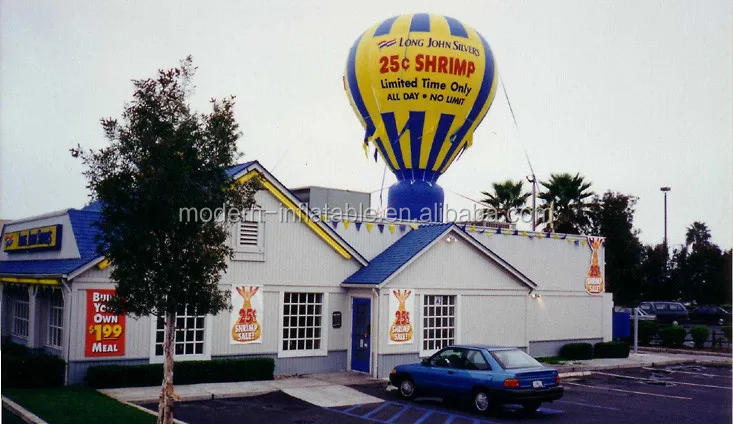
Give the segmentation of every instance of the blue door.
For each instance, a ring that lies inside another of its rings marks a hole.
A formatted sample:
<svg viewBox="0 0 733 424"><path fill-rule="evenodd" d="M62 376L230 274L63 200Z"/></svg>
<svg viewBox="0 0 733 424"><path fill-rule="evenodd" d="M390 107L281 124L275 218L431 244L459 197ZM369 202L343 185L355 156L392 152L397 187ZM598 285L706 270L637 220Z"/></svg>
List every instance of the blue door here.
<svg viewBox="0 0 733 424"><path fill-rule="evenodd" d="M369 372L370 346L370 299L354 298L352 305L352 335L351 358L351 369L355 371Z"/></svg>

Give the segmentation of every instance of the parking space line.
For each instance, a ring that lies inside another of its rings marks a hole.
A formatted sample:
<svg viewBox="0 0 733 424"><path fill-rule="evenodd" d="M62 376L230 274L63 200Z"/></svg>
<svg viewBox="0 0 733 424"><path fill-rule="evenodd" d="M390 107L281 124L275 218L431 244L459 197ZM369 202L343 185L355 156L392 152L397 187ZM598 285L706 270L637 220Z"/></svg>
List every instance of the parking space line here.
<svg viewBox="0 0 733 424"><path fill-rule="evenodd" d="M399 405L403 408L394 415L387 421L386 420L386 424L391 424L395 422L398 418L410 409L410 406L406 405L401 405L397 403L395 403L395 405Z"/></svg>
<svg viewBox="0 0 733 424"><path fill-rule="evenodd" d="M635 380L650 381L665 381L663 380L653 379L641 377L629 376L617 374L608 373L600 372L594 372L594 374L602 375L611 376L618 378L631 379ZM720 386L691 383L675 381L671 381L671 383L682 385L702 387L711 388L718 388L722 389L733 390L733 387Z"/></svg>
<svg viewBox="0 0 733 424"><path fill-rule="evenodd" d="M601 409L617 411L621 411L620 410L619 408L608 407L604 406L596 405L580 402L569 401L563 400L558 400L554 402L562 403L578 405L586 407L596 408Z"/></svg>
<svg viewBox="0 0 733 424"><path fill-rule="evenodd" d="M451 413L446 421L444 421L444 424L449 424L453 422L457 416L452 414Z"/></svg>
<svg viewBox="0 0 733 424"><path fill-rule="evenodd" d="M419 424L425 421L433 412L432 410L426 410L427 412L416 421L415 420L414 424Z"/></svg>
<svg viewBox="0 0 733 424"><path fill-rule="evenodd" d="M381 410L385 408L391 404L390 402L383 402L382 404L368 413L364 415L363 414L363 418L368 418L370 417Z"/></svg>
<svg viewBox="0 0 733 424"><path fill-rule="evenodd" d="M658 369L645 367L641 368L648 371L652 371L670 373L677 373L693 375L697 375L709 377L714 377L733 378L733 375L726 375L712 374L693 372L689 371L685 371L666 369Z"/></svg>
<svg viewBox="0 0 733 424"><path fill-rule="evenodd" d="M563 385L570 385L589 388L601 390L604 390L620 392L637 394L653 396L660 397L671 398L683 400L692 400L692 398L679 396L659 394L654 393L634 391L618 389L605 387L601 387L582 384L569 382L564 382Z"/></svg>

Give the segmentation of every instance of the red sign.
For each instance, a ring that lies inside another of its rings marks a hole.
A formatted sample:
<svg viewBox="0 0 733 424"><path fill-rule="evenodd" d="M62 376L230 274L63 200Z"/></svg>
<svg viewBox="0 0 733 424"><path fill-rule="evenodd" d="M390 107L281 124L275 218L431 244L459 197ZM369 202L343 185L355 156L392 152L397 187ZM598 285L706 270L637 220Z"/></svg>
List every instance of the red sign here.
<svg viewBox="0 0 733 424"><path fill-rule="evenodd" d="M86 315L86 333L85 356L90 357L123 356L125 347L125 315L118 315L107 312L107 302L111 299L115 292L112 288L111 290L87 290Z"/></svg>

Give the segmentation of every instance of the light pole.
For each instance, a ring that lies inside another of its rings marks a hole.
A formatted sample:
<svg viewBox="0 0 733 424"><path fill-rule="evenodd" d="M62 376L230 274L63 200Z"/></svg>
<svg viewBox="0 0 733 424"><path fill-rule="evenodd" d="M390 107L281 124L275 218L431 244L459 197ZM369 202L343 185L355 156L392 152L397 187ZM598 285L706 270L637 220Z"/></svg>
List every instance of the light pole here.
<svg viewBox="0 0 733 424"><path fill-rule="evenodd" d="M660 188L660 189L664 194L664 243L666 247L667 245L668 240L667 235L667 193L672 189L669 187L665 186Z"/></svg>

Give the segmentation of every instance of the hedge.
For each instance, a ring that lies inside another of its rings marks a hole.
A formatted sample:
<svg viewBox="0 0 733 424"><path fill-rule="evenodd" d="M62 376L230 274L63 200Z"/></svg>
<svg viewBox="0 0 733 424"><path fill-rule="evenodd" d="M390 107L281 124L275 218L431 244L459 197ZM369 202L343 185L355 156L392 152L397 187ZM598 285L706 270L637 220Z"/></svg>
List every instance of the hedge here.
<svg viewBox="0 0 733 424"><path fill-rule="evenodd" d="M682 346L686 337L687 333L686 329L678 325L674 325L662 329L661 332L662 345L668 347L675 347Z"/></svg>
<svg viewBox="0 0 733 424"><path fill-rule="evenodd" d="M264 380L272 380L274 372L274 358L245 358L243 359L196 361L188 361L176 362L174 368L174 384L186 384ZM96 388L159 386L162 382L163 370L162 364L151 364L147 365L104 365L88 367L86 381L89 386Z"/></svg>
<svg viewBox="0 0 733 424"><path fill-rule="evenodd" d="M704 343L708 338L710 333L708 327L704 325L696 325L691 328L690 333L693 339L696 348L700 348L704 347Z"/></svg>
<svg viewBox="0 0 733 424"><path fill-rule="evenodd" d="M588 359L592 359L593 355L593 346L589 343L571 343L563 345L560 351L560 356L567 359L579 360Z"/></svg>
<svg viewBox="0 0 733 424"><path fill-rule="evenodd" d="M654 338L657 333L658 329L658 324L653 321L639 321L638 326L638 343L642 345L649 345ZM632 321L631 335L633 341L633 323Z"/></svg>
<svg viewBox="0 0 733 424"><path fill-rule="evenodd" d="M1 358L2 364L2 370L1 383L3 388L47 388L60 387L64 386L66 364L64 360L54 355L34 352L21 345L9 343L3 345Z"/></svg>
<svg viewBox="0 0 733 424"><path fill-rule="evenodd" d="M630 350L628 344L624 342L619 342L611 341L609 342L599 342L594 345L594 356L597 358L628 358Z"/></svg>
<svg viewBox="0 0 733 424"><path fill-rule="evenodd" d="M732 337L733 327L731 326L722 326L721 329L722 332L727 341L730 343L733 341Z"/></svg>

